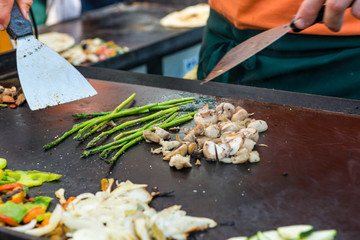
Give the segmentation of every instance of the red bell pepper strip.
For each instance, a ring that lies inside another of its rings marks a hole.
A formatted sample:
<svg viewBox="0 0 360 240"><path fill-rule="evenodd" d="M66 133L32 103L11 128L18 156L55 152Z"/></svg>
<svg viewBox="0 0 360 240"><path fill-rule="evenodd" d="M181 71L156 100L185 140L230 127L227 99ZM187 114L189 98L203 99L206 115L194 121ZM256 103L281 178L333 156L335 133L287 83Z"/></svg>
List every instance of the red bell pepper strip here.
<svg viewBox="0 0 360 240"><path fill-rule="evenodd" d="M9 183L11 184L0 185L0 191L5 191L13 189L17 187L23 188L23 185L20 183Z"/></svg>
<svg viewBox="0 0 360 240"><path fill-rule="evenodd" d="M0 221L1 221L7 224L8 225L13 226L17 226L19 225L15 220L8 216L4 214L1 214L0 212Z"/></svg>
<svg viewBox="0 0 360 240"><path fill-rule="evenodd" d="M31 220L37 218L35 217L41 214L44 214L45 212L45 211L41 206L37 206L39 207L36 207L28 211L26 215L24 217L22 221L25 224L29 223Z"/></svg>

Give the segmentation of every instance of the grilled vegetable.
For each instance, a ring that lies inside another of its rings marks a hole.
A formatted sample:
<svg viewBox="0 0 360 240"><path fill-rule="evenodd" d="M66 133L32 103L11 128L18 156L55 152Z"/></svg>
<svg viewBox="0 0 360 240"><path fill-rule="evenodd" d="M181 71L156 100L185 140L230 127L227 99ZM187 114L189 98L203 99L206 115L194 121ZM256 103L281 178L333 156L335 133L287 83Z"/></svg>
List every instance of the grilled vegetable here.
<svg viewBox="0 0 360 240"><path fill-rule="evenodd" d="M280 227L276 230L265 231L265 232L258 231L257 234L249 238L248 240L332 240L337 236L337 231L333 229L327 230L313 231L313 226L309 225L294 225L290 226L286 226ZM247 239L246 237L234 237L226 240L238 240Z"/></svg>
<svg viewBox="0 0 360 240"><path fill-rule="evenodd" d="M84 140L89 136L99 131L101 132L85 145L88 150L84 151L81 157L85 157L100 152L100 158L108 163L112 163L117 160L120 155L126 150L132 146L144 140L155 131L160 132L165 135L158 138L158 141L168 137L164 129L181 124L192 119L195 112L178 117L179 110L181 110L179 106L193 102L195 98L191 97L171 100L159 103L153 103L138 107L127 109L121 109L135 98L135 94L132 95L111 112L105 112L89 114L75 114L72 116L81 117L95 117L91 119L78 124L74 125L72 129L64 134L53 142L45 145L43 149L48 149L58 144L71 135L77 133L74 140ZM148 114L122 122L119 124L113 123L110 130L104 130L106 125L110 120L114 122L123 117L136 116L142 114ZM115 133L117 133L112 142L96 147L100 141ZM132 127L141 124L145 124L139 128L123 131L125 128ZM109 159L108 158L114 150L118 151Z"/></svg>
<svg viewBox="0 0 360 240"><path fill-rule="evenodd" d="M294 226L289 226L281 227L277 228L277 231L281 238L285 239L289 240L302 238L311 234L313 230L313 226L309 225L292 225Z"/></svg>
<svg viewBox="0 0 360 240"><path fill-rule="evenodd" d="M47 182L57 180L63 175L53 173L36 171L25 171L17 170L19 171L14 171L7 169L6 169L4 173L4 175L3 179L0 183L1 184L10 183L14 183L14 182L23 184L27 186L28 187L38 186L42 184L43 182Z"/></svg>

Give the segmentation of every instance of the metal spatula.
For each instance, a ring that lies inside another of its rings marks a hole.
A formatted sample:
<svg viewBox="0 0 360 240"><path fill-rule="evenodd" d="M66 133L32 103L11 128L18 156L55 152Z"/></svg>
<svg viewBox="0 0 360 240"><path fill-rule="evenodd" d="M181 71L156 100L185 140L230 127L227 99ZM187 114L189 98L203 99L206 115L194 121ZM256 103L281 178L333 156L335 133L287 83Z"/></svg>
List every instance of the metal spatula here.
<svg viewBox="0 0 360 240"><path fill-rule="evenodd" d="M23 17L15 0L11 15L11 20L7 31L12 39L17 40L16 57L17 55L17 69L21 86L29 106L31 110L36 110L64 103L73 101L92 96L98 94L95 90L85 78L67 61L57 53L33 37L31 23Z"/></svg>

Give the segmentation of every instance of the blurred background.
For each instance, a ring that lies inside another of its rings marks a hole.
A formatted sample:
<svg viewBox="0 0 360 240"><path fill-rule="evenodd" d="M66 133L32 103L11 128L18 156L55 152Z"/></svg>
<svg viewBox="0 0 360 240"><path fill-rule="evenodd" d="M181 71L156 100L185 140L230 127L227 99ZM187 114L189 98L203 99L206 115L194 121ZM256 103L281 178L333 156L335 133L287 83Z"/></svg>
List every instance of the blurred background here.
<svg viewBox="0 0 360 240"><path fill-rule="evenodd" d="M183 10L188 7L195 6L199 4L207 5L205 0L153 0L149 1L89 0L34 0L31 17L35 36L44 36L44 43L50 47L62 45L64 47L57 49L59 53L75 65L104 67L114 69L126 70L136 72L164 75L164 76L193 78L195 75L190 73L195 70L198 63L198 55L203 32L203 23L198 26L191 26L175 27L162 25L160 20L171 13ZM16 43L10 39L5 31L0 31L0 75L6 75L16 71L15 53ZM192 18L196 23L195 15L192 13L184 18ZM58 33L50 37L45 33Z"/></svg>

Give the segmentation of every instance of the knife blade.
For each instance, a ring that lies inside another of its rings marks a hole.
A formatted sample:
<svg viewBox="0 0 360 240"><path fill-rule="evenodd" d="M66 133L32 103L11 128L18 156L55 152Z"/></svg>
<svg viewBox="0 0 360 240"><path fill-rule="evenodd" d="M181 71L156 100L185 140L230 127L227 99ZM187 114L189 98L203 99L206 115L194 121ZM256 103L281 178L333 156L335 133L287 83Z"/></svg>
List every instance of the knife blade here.
<svg viewBox="0 0 360 240"><path fill-rule="evenodd" d="M206 77L200 84L202 85L210 81L238 65L265 48L286 34L290 31L299 32L303 30L296 27L293 20L289 23L285 24L265 31L252 37L238 45L233 48L228 52L223 57L214 68ZM325 5L323 5L317 17L311 26L322 21L325 9Z"/></svg>

